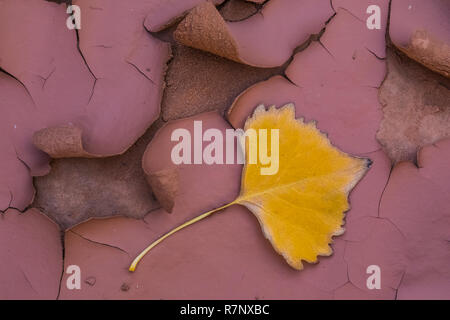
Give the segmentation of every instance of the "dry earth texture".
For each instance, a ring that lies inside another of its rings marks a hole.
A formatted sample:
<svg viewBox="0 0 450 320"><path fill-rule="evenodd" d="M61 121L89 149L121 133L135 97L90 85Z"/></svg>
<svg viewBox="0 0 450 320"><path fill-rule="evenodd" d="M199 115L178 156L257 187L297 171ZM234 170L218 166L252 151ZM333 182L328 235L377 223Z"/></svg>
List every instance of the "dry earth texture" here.
<svg viewBox="0 0 450 320"><path fill-rule="evenodd" d="M0 0L0 295L0 299L386 299L450 299L450 47L450 0L212 0L84 0L62 1L28 0ZM318 264L306 264L301 272L290 268L262 235L258 221L245 207L234 205L164 241L143 260L134 274L126 270L133 259L152 241L183 222L235 199L240 189L242 165L173 165L171 133L179 127L193 132L193 121L202 120L204 128L240 129L259 104L281 106L293 102L296 116L315 123L337 148L356 157L371 159L371 168L350 194L350 207L345 216L345 233L332 241L333 255L321 257ZM382 288L371 291L367 285L367 266L378 265L382 272ZM82 270L81 290L68 290L66 269L75 264ZM71 4L81 7L81 29L66 28L67 6ZM366 24L370 4L380 7L380 29L369 29Z"/></svg>

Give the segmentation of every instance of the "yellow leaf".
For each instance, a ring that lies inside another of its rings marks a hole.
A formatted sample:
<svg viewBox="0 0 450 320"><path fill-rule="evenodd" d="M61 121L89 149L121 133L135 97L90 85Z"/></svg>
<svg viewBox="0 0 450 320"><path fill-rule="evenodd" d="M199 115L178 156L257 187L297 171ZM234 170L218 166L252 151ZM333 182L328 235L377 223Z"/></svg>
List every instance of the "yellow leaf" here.
<svg viewBox="0 0 450 320"><path fill-rule="evenodd" d="M302 260L312 263L317 261L319 255L330 255L332 251L329 245L332 241L332 237L343 233L343 226L344 213L349 209L348 194L366 172L369 166L370 160L350 156L334 147L323 133L317 129L314 122L304 123L303 119L295 119L295 110L293 105L287 105L279 109L272 107L266 111L264 106L258 107L251 118L246 121L245 131L266 132L268 146L272 146L278 142L279 160L275 167L278 170L263 174L269 165L267 161L261 161L261 155L254 165L249 159L253 150L259 150L264 143L258 135L256 140L247 139L246 148L246 163L242 176L241 192L237 199L226 205L203 214L176 228L153 243L134 260L129 270L134 271L137 264L148 251L170 235L222 209L235 204L246 206L257 218L265 235L278 253L282 255L294 269L303 269ZM272 139L270 133L273 129L278 130L278 139ZM272 161L277 159L273 156Z"/></svg>
<svg viewBox="0 0 450 320"><path fill-rule="evenodd" d="M352 157L333 147L326 136L317 129L314 122L304 123L302 119L295 119L295 110L293 105L287 105L280 109L270 108L267 112L262 105L255 112L252 118L247 120L244 130L279 129L279 171L274 175L261 175L260 169L261 164L247 164L244 169L240 196L234 202L245 206L255 214L259 221L265 235L270 241L277 252L281 254L292 267L302 270L302 260L316 263L318 255L330 255L332 251L329 245L333 236L343 234L342 225L345 211L349 209L347 197L350 191L362 177L368 168L368 160ZM246 152L248 158L250 147L247 143Z"/></svg>

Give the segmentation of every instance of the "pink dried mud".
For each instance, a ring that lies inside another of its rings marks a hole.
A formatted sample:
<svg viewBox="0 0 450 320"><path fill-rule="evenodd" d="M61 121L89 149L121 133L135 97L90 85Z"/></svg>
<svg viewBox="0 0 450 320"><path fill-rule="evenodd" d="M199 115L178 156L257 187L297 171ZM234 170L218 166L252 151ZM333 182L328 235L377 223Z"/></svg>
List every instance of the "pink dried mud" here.
<svg viewBox="0 0 450 320"><path fill-rule="evenodd" d="M10 209L0 215L0 299L56 299L58 295L63 264L61 235L59 229L55 223L35 209L31 209L23 213Z"/></svg>
<svg viewBox="0 0 450 320"><path fill-rule="evenodd" d="M34 183L37 193L32 205L39 208L65 229L73 226L92 217L105 217L119 215L141 219L146 214L159 206L152 196L152 191L146 181L142 171L141 160L145 148L163 121L157 121L139 141L123 155L101 159L57 159L52 162L52 171L47 176L35 178ZM262 69L244 65L207 53L180 45L175 45L172 59L165 78L166 86L162 103L162 119L167 120L179 118L210 110L219 110L223 112L240 92L254 83L283 72L282 68ZM157 35L172 44L171 29ZM154 193L160 193L158 198L163 201L159 188L154 188ZM5 202L9 201L9 194Z"/></svg>
<svg viewBox="0 0 450 320"><path fill-rule="evenodd" d="M66 28L66 6L40 0L2 0L0 4L0 66L5 72L1 74L2 107L5 111L1 121L2 133L0 144L4 152L2 156L0 209L6 209L9 205L23 210L32 200L34 192L29 175L43 175L49 172L48 156L36 148L36 146L54 157L94 157L120 154L127 150L146 130L159 114L166 63L170 55L169 45L153 37L145 28L155 31L205 0L175 1L143 1L130 2L98 0L94 1L74 0L73 4L80 6L82 13L82 28L77 31Z"/></svg>
<svg viewBox="0 0 450 320"><path fill-rule="evenodd" d="M296 54L293 60L286 70L287 79L277 76L249 88L237 98L228 112L228 118L233 127L242 127L247 117L258 104L281 106L290 102L296 103L296 117L304 117L308 120L316 120L319 129L329 134L331 141L338 147L347 152L361 155L379 150L380 147L375 137L382 115L377 95L379 87L385 76L386 70L385 61L380 58L385 58L385 35L387 8L388 0L381 3L383 15L382 30L368 30L364 22L359 19L347 9L338 8L336 16L329 22L325 31L319 41L313 41L308 48Z"/></svg>
<svg viewBox="0 0 450 320"><path fill-rule="evenodd" d="M194 156L194 121L202 121L202 125L203 131L213 128L221 130L225 137L225 130L231 128L219 113L215 112L210 112L189 118L175 121L171 121L158 131L153 139L148 146L143 157L142 164L145 174L149 177L149 181L153 190L157 189L160 191L155 194L160 202L167 211L181 211L183 207L185 210L189 211L189 206L185 203L198 201L200 204L205 196L204 191L211 186L209 181L205 181L206 177L215 181L220 181L219 185L213 188L210 192L212 210L217 203L217 200L225 196L224 191L229 189L233 186L235 191L231 197L227 197L228 201L224 201L222 205L235 199L239 193L241 166L237 164L233 165L227 164L220 165L196 164L186 164L176 165L171 158L171 150L180 142L176 141L171 141L171 135L175 129L185 129L189 131L192 139L191 146L191 157ZM223 153L225 158L226 153L225 142ZM168 203L174 203L171 206L167 206ZM203 147L208 144L204 142Z"/></svg>
<svg viewBox="0 0 450 320"><path fill-rule="evenodd" d="M392 173L380 205L380 218L387 218L395 225L405 238L405 244L403 250L403 258L406 266L397 297L401 299L450 299L450 270L448 266L450 262L450 159L450 138L422 148L417 155L418 167L409 162L403 162L396 165Z"/></svg>
<svg viewBox="0 0 450 320"><path fill-rule="evenodd" d="M439 73L450 78L450 2L446 0L430 0L426 1L418 0L392 0L391 7L391 14L389 35L392 41L398 48L412 58L434 71Z"/></svg>
<svg viewBox="0 0 450 320"><path fill-rule="evenodd" d="M390 162L376 141L375 134L381 119L381 112L377 97L377 89L385 74L384 32L367 33L365 26L357 17L363 15L353 6L338 9L337 16L329 23L320 43L314 42L305 50L297 54L287 71L287 75L292 82L278 76L250 88L236 100L229 114L230 122L236 127L241 127L247 117L259 103L282 105L292 101L296 103L298 116L318 120L318 127L328 133L332 142L345 151L373 159L372 168L351 194L351 208L346 217L346 233L333 242L334 255L322 258L317 266L308 265L301 273L290 269L265 239L256 220L246 208L234 206L184 230L163 242L142 260L135 274L126 271L130 262L147 244L172 228L200 213L229 202L238 192L238 171L226 166L195 166L176 168L170 160L171 143L169 134L176 128L186 128L192 131L192 121L199 120L223 129L228 126L219 116L212 113L172 122L160 130L148 147L143 163L146 174L168 171L179 171L177 192L169 194L174 204L172 216L162 210L148 214L143 222L124 218L90 221L79 226L66 237L67 253L66 263L81 263L90 276L101 277L102 283L76 292L62 289L61 297L66 299L89 298L215 298L340 299L391 299L412 296L426 298L449 293L447 273L441 267L449 262L441 250L448 249L449 232L445 229L449 203L439 200L433 216L443 223L438 237L441 242L425 261L417 262L421 255L421 241L434 243L435 237L428 222L423 230L416 230L421 224L414 224L412 230L402 226L402 221L409 222L409 211L394 206L408 205L421 219L427 219L429 211L418 204L410 207L404 194L421 187L413 181L396 186L391 182L386 186L391 167ZM424 148L429 160L421 170L411 166L408 176L413 176L418 171L436 181L444 196L448 197L449 178L438 174L445 170L447 175L450 147L447 141L434 148ZM370 264L380 266L382 274L382 289L370 291L367 286L367 268ZM428 283L428 274L435 264L439 271ZM438 187L423 191L423 197L431 197ZM397 165L393 172L394 183L400 169ZM129 286L126 292L119 290L124 283ZM413 264L419 264L416 272ZM430 198L426 203L434 204ZM225 175L229 180L223 183Z"/></svg>
<svg viewBox="0 0 450 320"><path fill-rule="evenodd" d="M247 19L236 22L226 22L214 6L210 3L206 2L194 8L178 26L174 34L175 39L183 44L219 55L238 62L260 67L274 67L283 65L293 53L294 49L308 40L310 35L319 33L327 21L334 13L329 0L273 0L268 2L260 12Z"/></svg>
<svg viewBox="0 0 450 320"><path fill-rule="evenodd" d="M50 216L64 228L68 228L92 217L104 217L118 215L136 218L140 218L160 205L151 196L151 191L142 172L141 159L146 146L153 136L154 131L162 125L163 121L157 121L143 137L123 155L104 159L57 159L52 162L52 171L48 175L34 179L34 184L38 192L32 205ZM244 65L207 53L180 45L176 45L173 50L174 56L170 63L166 78L167 83L162 103L162 120L177 119L205 111L218 110L222 113L239 93L250 85L276 74L282 73L282 68L260 69ZM166 208L170 207L163 198L160 187L155 187L158 182L154 180L154 192Z"/></svg>
<svg viewBox="0 0 450 320"><path fill-rule="evenodd" d="M186 191L177 195L180 199L172 216L161 210L148 214L143 221L124 218L114 218L103 220L92 220L66 232L66 254L65 265L78 264L84 270L86 278L96 278L96 284L82 286L82 290L71 290L61 287L61 299L334 299L373 299L444 298L450 293L448 265L450 258L448 251L450 235L447 227L450 219L448 197L450 191L448 163L450 159L450 139L423 149L419 156L421 169L405 162L396 166L381 200L379 217L377 211L380 194L372 206L355 205L356 195L361 183L352 195L352 208L347 215L346 233L333 242L333 256L321 258L318 265L307 265L302 272L291 269L273 249L260 230L258 222L245 207L233 206L174 235L160 244L141 261L135 273L128 272L127 268L132 260L147 244L172 228L202 212L232 200L238 190L236 185L222 183L224 175L237 173L228 167L215 165L210 168L203 166L189 170L197 179L180 179L180 188ZM367 286L367 268L372 265L380 266L382 281L380 290L369 290ZM371 156L381 169L385 163L384 174L390 163L381 152ZM170 155L170 149L150 147L150 153L159 152L164 158ZM170 136L162 134L153 141L166 145ZM187 128L193 119L174 122L181 128ZM203 120L210 118L211 113L195 117ZM202 185L201 198L196 190L198 184ZM372 182L367 185L373 189L376 184ZM128 289L124 291L120 289L125 283ZM369 175L380 175L369 170ZM159 169L162 162L154 167ZM367 183L366 177L361 184Z"/></svg>
<svg viewBox="0 0 450 320"><path fill-rule="evenodd" d="M295 102L297 116L318 121L318 126L336 146L347 152L372 159L373 166L350 195L351 209L346 216L346 234L333 240L333 256L321 258L318 265L308 265L300 272L291 269L275 251L264 237L257 221L245 207L232 206L180 232L163 242L141 261L135 273L126 271L132 259L151 242L174 227L204 212L234 200L239 192L241 165L189 165L175 166L171 160L171 151L176 142L171 142L171 134L175 128L184 128L193 133L193 120L202 120L204 128L218 128L223 131L231 126L217 112L205 113L186 119L171 121L158 131L146 150L142 165L147 176L163 208L148 214L142 220L120 217L85 222L65 232L65 267L74 264L81 267L83 280L81 290L68 290L65 284L68 275L64 274L60 286L60 299L215 299L376 299L443 298L450 297L449 249L450 196L450 139L424 148L418 155L419 168L409 163L400 163L390 172L392 165L375 138L382 116L377 90L386 75L385 37L388 1L377 1L383 15L382 30L367 30L365 25L366 9L372 1L334 0L332 4L337 13L320 39L296 55L286 71L287 78L277 76L253 86L237 97L227 115L232 127L239 128L259 103L280 105ZM204 4L190 12L179 31L191 26L210 33L214 24L227 40L221 48L216 41L205 44L198 33L185 33L200 42L203 49L243 62L237 39L256 26L263 29L261 15L257 14L239 23L239 36L228 37L234 23L225 23L212 5ZM252 44L248 56L256 62L269 58L271 66L286 62L293 50L313 33L318 33L327 19L325 14L316 20L318 30L296 29L281 46L258 52L259 36L273 44L270 34L252 31L256 42L243 41ZM382 285L381 290L369 290L367 286L367 268L370 264L381 267ZM168 6L161 20L147 18L144 25L152 32L171 24L175 15ZM280 1L271 0L262 12L269 25L279 18L277 10L284 11ZM53 240L57 228L46 219L45 228L25 232L29 236L44 229L50 243L47 247L58 249ZM29 295L30 286L41 288L32 281L28 281L12 295ZM0 198L5 203L16 201L8 186ZM97 61L96 68L102 73L100 54L94 50L88 60ZM5 76L5 83L13 84L23 97L27 92L11 78ZM197 16L204 9L212 19L205 22ZM186 1L186 9L203 1ZM325 12L332 14L329 1L324 2ZM146 73L137 62L134 66L146 77ZM14 236L8 224L7 240ZM288 20L287 26L301 20L297 18ZM9 212L3 217L17 219L18 213L8 216ZM33 216L45 219L33 209ZM0 254L9 254L6 245ZM41 168L47 169L44 156ZM52 292L39 288L37 292ZM55 268L54 256L50 261Z"/></svg>
<svg viewBox="0 0 450 320"><path fill-rule="evenodd" d="M323 40L333 56L342 60L353 74L340 70L338 64L320 44L316 43L297 55L287 72L290 78L302 83L302 87L311 84L309 90L300 88L279 76L255 86L244 93L237 100L230 115L231 123L239 127L258 103L280 103L296 101L299 115L321 108L321 113L312 114L323 131L330 132L330 139L346 151L371 157L374 162L373 167L351 195L352 208L347 217L346 228L357 225L363 230L378 229L371 237L361 239L362 244L348 250L347 236L335 239L333 256L322 258L318 266L309 265L301 272L293 271L265 240L257 221L246 208L234 206L184 230L162 243L141 261L135 274L125 271L133 257L150 242L177 225L201 213L229 202L238 195L241 168L221 165L183 165L177 168L170 159L171 149L177 142L171 142L170 136L175 128L185 128L192 132L193 120L203 120L204 128L215 127L223 130L229 126L218 114L208 113L169 123L156 134L144 155L143 166L148 176L159 172L178 171L177 193L168 194L174 203L172 216L165 215L163 210L148 214L143 222L121 219L88 222L78 226L66 241L67 249L66 263L81 262L90 275L97 277L107 264L111 274L102 274L104 285L78 292L62 291L62 298L96 298L106 294L111 298L254 298L331 299L338 295L359 296L364 295L377 298L393 298L403 270L398 264L392 264L393 253L380 243L384 239L398 242L401 235L389 222L377 218L379 201L389 175L390 163L375 140L375 132L381 116L375 87L381 83L385 69L384 63L366 49L364 25L348 12L341 10L328 26ZM375 260L386 269L385 290L375 292L368 290L361 277L366 271L365 262ZM318 57L314 65L333 67L328 71L338 76L324 75L330 82L315 78L317 72L306 72L306 79L299 79L295 70L309 70L298 66L304 55ZM346 123L349 111L356 112L364 125L363 130L347 128ZM327 36L327 31L353 45L353 50L340 51ZM384 45L384 35L381 31L372 50L381 52ZM354 95L344 89L355 85L355 78L362 89ZM126 294L114 289L120 287L121 283L132 284ZM327 97L314 104L306 103L328 92ZM308 101L295 99L305 93L312 95ZM92 241L91 250L84 250L86 241ZM343 33L347 29L356 30L346 38ZM364 78L361 69L374 71ZM364 104L356 103L365 93L366 97ZM266 86L253 96L251 90L258 90L262 86ZM325 122L328 117L333 117L335 123ZM373 249L362 254L366 245ZM356 234L350 241L359 241ZM355 51L359 59L354 60Z"/></svg>

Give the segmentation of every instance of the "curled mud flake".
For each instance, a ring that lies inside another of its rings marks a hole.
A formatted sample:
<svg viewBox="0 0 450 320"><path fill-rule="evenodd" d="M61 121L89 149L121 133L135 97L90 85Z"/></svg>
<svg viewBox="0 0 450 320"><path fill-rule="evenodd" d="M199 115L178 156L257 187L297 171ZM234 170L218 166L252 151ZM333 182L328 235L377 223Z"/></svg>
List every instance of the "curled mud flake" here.
<svg viewBox="0 0 450 320"><path fill-rule="evenodd" d="M390 50L387 58L388 68L388 74L380 89L379 97L383 108L383 119L377 134L377 138L393 162L408 161L416 162L417 151L424 146L450 136L450 81L444 77L431 71L400 53Z"/></svg>
<svg viewBox="0 0 450 320"><path fill-rule="evenodd" d="M65 229L69 228L93 217L105 217L121 215L129 217L141 218L147 213L159 207L158 203L152 198L152 191L146 180L142 170L141 159L147 145L153 136L154 132L162 125L158 120L148 131L145 135L138 140L135 145L122 155L113 157L84 159L80 158L74 158L56 159L52 161L52 170L48 175L34 178L34 183L37 193L32 205L39 208Z"/></svg>
<svg viewBox="0 0 450 320"><path fill-rule="evenodd" d="M188 47L178 44L174 44L173 55L166 77L166 86L162 103L162 118L167 121L187 117L204 112L216 110L224 112L240 92L252 84L283 72L283 67L277 68L263 69L240 64L213 54Z"/></svg>
<svg viewBox="0 0 450 320"><path fill-rule="evenodd" d="M33 138L33 142L35 146L46 153L53 158L85 157L89 158L97 156L90 154L84 150L82 138L82 130L75 126L61 126L59 127L44 128L34 133Z"/></svg>
<svg viewBox="0 0 450 320"><path fill-rule="evenodd" d="M209 174L211 179L215 181L224 180L212 189L211 207L215 199L220 199L221 204L233 200L239 190L241 164L227 165L214 164L210 165L205 163L193 165L174 164L172 157L172 150L180 141L172 141L172 132L177 129L188 131L192 139L200 137L194 137L194 121L202 121L202 127L204 131L210 128L215 128L221 130L225 137L225 130L231 128L217 112L208 112L193 117L169 122L157 132L155 136L147 147L142 160L143 169L158 201L169 212L176 212L184 208L190 212L190 207L185 203L193 203L195 198L199 203L203 203L204 193L208 184L204 177ZM188 185L191 180L197 182L192 186ZM226 152L224 144L223 154L225 158ZM192 140L190 148L194 148ZM208 143L203 143L204 149ZM197 173L203 177L196 177ZM230 189L235 191L230 193Z"/></svg>
<svg viewBox="0 0 450 320"><path fill-rule="evenodd" d="M450 78L450 3L445 0L432 0L428 1L412 0L393 0L391 6L391 14L389 35L395 46L411 58L422 64L428 68L445 76Z"/></svg>
<svg viewBox="0 0 450 320"><path fill-rule="evenodd" d="M382 118L381 107L378 100L378 87L383 81L385 74L385 61L379 59L367 50L368 38L373 49L385 46L385 38L383 32L372 34L360 20L346 10L338 9L337 14L330 22L319 42L313 41L309 47L295 55L293 60L286 71L287 78L276 76L249 88L236 99L227 113L229 121L235 128L242 128L245 121L257 106L261 104L281 106L290 102L295 103L297 117L304 117L306 121L315 120L319 129L327 134L334 145L355 155L371 158L373 164L366 177L356 187L350 195L351 210L346 214L346 230L352 221L365 217L377 217L379 200L388 179L391 165L376 139L375 136ZM352 59L355 51L358 52L358 59ZM387 10L388 1L383 6Z"/></svg>
<svg viewBox="0 0 450 320"><path fill-rule="evenodd" d="M208 51L215 54L235 61L240 62L237 43L229 31L226 23L220 15L216 8L208 1L203 4L198 6L190 11L186 18L179 24L174 34L174 38L181 43L201 50Z"/></svg>
<svg viewBox="0 0 450 320"><path fill-rule="evenodd" d="M13 261L11 265L0 264L1 283L6 285L7 298L56 298L59 287L61 299L230 299L251 299L256 297L283 299L381 298L388 299L445 298L450 291L448 213L449 176L448 169L450 146L448 140L423 148L418 155L418 168L410 163L397 164L386 187L391 164L374 139L381 117L376 91L384 76L384 30L365 33L360 28L369 0L332 0L337 14L328 25L323 36L315 38L310 47L296 55L284 77L277 76L251 87L240 95L229 112L230 123L237 129L259 103L281 105L294 101L297 115L318 121L319 128L328 133L331 140L346 151L373 160L372 169L351 195L351 210L347 213L346 232L333 246L333 255L322 260L319 266L306 266L302 273L291 272L261 235L258 223L244 207L233 206L165 242L132 275L126 270L133 256L168 230L205 211L232 200L239 188L240 166L203 165L174 168L171 158L171 133L178 128L187 129L193 137L193 120L202 120L205 128L219 128L222 132L231 127L216 113L201 114L189 119L170 122L160 130L141 161L149 179L155 175L163 193L157 196L164 208L150 213L142 220L123 218L92 219L75 227L73 232L66 232L64 265L79 265L84 274L97 276L86 278L81 290L70 290L64 285L67 279L61 267L62 254L58 228L34 209L21 214L11 209L0 217L0 261ZM16 104L0 118L4 136L13 137L14 144L0 137L0 149L8 152L0 172L0 206L28 205L32 188L29 173L44 172L49 159L30 142L35 131L36 144L54 154L83 155L121 153L144 129L139 129L113 146L103 147L106 138L122 137L125 132L101 122L105 115L120 119L120 126L128 114L119 110L118 105L128 103L139 105L148 96L140 95L144 90L157 101L159 83L158 75L168 47L152 40L152 35L140 34L136 41L144 45L117 48L98 21L116 19L118 25L129 31L141 30L144 16L147 29L153 31L163 27L203 0L172 0L151 2L168 10L139 11L139 26L123 23L106 1L99 1L99 7L85 23L90 32L80 32L80 53L83 61L61 71L68 63L57 56L55 69L50 60L40 59L23 70L34 69L36 79L20 70L20 58L15 65L0 47L0 66L8 71L3 73L20 93ZM102 173L96 179L98 183L80 191L85 193L84 211L125 212L117 203L108 208L111 198L134 200L132 184L114 185ZM422 95L427 117L420 129L420 139L438 137L429 128L443 129L434 116L439 115L448 98L441 90L450 86L444 81L430 81L428 93ZM427 56L421 62L429 67L438 65L445 55L430 55L427 48L441 45L443 38L426 28L427 34L417 34L408 47L408 36L404 46L416 56ZM109 176L116 174L125 180L145 179L123 159L116 157ZM76 170L60 169L67 174L61 181L82 181L74 189L86 183L89 176L104 169L106 159L90 159L92 171L87 170L74 180L69 179ZM46 39L36 37L33 29L54 20L52 15L41 15L42 0L28 0L40 21L32 21L30 32L38 44ZM383 279L381 290L368 290L367 285L367 265L380 264ZM285 58L277 52L266 60L252 47L248 52L238 46L239 62L249 52L254 61L276 66ZM131 79L139 94L136 99L127 85L124 100L109 104L116 96L113 88L120 88L122 83L114 78ZM55 106L74 113L61 115L51 108L55 94L45 97L43 93L64 90L74 98L65 104L55 100ZM135 107L131 113L147 119L135 125L145 127L159 110L152 108L150 115ZM125 64L116 71L124 76L109 73L106 66L119 61ZM22 23L25 6L7 14ZM113 49L124 53L121 60L104 54L105 50ZM67 138L68 146L50 134L54 128ZM148 54L153 45L163 52L156 61ZM62 74L73 72L74 86L68 86ZM113 1L121 13L128 11L125 2ZM291 44L303 42L301 36L280 51L292 53ZM60 126L75 119L80 120L71 130ZM2 14L6 0L0 3L0 30L4 29ZM224 24L234 33L242 22ZM91 199L93 193L104 194L103 202ZM12 243L14 251L22 251L24 256L10 255ZM57 23L64 23L66 15L58 14ZM60 30L49 24L44 33ZM409 11L421 2L410 0ZM267 4L276 7L281 1L271 0ZM387 1L382 1L382 12L387 12ZM269 21L271 10L261 13ZM103 105L109 106L97 112L95 108ZM108 10L107 16L94 16ZM11 99L13 94L0 95ZM169 207L173 215L165 214ZM136 211L147 212L140 206ZM82 5L88 2L73 0Z"/></svg>
<svg viewBox="0 0 450 320"><path fill-rule="evenodd" d="M310 35L319 33L327 21L334 13L328 0L313 1L307 0L272 0L266 4L262 10L257 14L238 22L226 22L213 5L207 2L194 8L180 24L174 34L176 40L186 45L210 52L223 57L239 62L259 67L274 67L283 65L289 58L296 47L300 46L308 40ZM278 36L283 33L283 37Z"/></svg>
<svg viewBox="0 0 450 320"><path fill-rule="evenodd" d="M409 56L420 62L425 66L432 70L450 78L450 41L447 43L434 39L427 31L419 30L412 35L410 44L406 49L402 50ZM450 29L449 31L449 38L450 36Z"/></svg>
<svg viewBox="0 0 450 320"><path fill-rule="evenodd" d="M178 169L166 169L168 170L163 170L153 173L147 174L147 179L152 189L155 196L161 205L167 212L171 213L173 209L175 202L175 198L177 194L179 188L179 184Z"/></svg>
<svg viewBox="0 0 450 320"><path fill-rule="evenodd" d="M280 106L291 102L295 104L297 117L304 117L307 121L316 120L321 131L329 134L329 138L339 148L355 154L362 154L379 150L380 146L375 138L382 116L381 107L378 101L378 88L385 77L386 67L385 61L379 59L366 49L369 41L373 48L384 47L385 37L382 32L373 33L357 18L346 10L339 8L336 16L329 22L325 31L319 41L313 41L308 48L296 54L286 70L287 78L276 76L252 86L238 96L227 113L228 120L236 128L242 127L248 117L259 104ZM355 52L359 53L357 59L351 59ZM383 9L387 9L387 0Z"/></svg>
<svg viewBox="0 0 450 320"><path fill-rule="evenodd" d="M225 0L158 0L154 1L150 1L149 4L151 8L148 12L144 24L146 29L152 32L158 32L170 27L180 21L192 8L205 2L212 2L213 5L218 5L222 4Z"/></svg>

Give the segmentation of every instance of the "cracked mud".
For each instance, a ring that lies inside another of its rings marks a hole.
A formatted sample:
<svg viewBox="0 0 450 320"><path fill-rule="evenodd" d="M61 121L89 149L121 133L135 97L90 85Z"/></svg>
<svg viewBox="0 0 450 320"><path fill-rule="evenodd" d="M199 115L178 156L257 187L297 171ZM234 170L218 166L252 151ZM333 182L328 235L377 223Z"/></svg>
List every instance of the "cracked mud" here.
<svg viewBox="0 0 450 320"><path fill-rule="evenodd" d="M322 0L217 1L193 0L141 0L133 2L72 0L83 12L83 27L79 30L66 29L66 1L22 0L0 0L0 149L0 262L0 291L0 299L443 299L450 299L450 202L450 164L449 3L444 0ZM342 151L373 160L372 168L350 195L351 208L346 214L344 235L333 240L333 254L299 272L286 265L261 234L258 222L246 208L235 205L161 243L133 274L127 271L130 262L148 243L189 219L233 200L239 192L242 165L221 165L175 166L171 161L171 133L176 127L192 131L194 120L202 120L205 128L238 129L259 104L280 106L293 101L297 116L314 121ZM82 270L82 290L69 290L66 284L69 275L63 271L75 264ZM366 8L375 2L381 9L381 30L368 30ZM382 289L367 289L368 265L378 265L382 271Z"/></svg>

